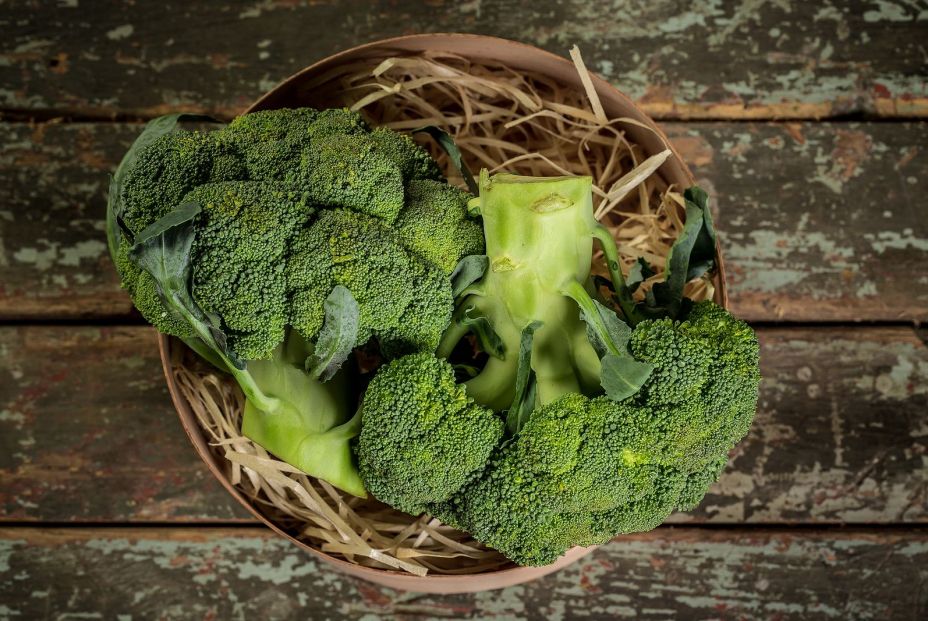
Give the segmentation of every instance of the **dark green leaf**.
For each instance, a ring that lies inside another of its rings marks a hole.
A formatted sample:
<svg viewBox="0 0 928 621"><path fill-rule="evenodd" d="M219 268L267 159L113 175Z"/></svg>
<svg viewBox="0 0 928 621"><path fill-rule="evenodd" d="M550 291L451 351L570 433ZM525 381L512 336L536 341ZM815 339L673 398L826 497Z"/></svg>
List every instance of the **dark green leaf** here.
<svg viewBox="0 0 928 621"><path fill-rule="evenodd" d="M620 356L609 354L602 358L601 383L608 397L615 401L621 401L637 393L641 387L647 380L653 369L652 365L636 360L628 355Z"/></svg>
<svg viewBox="0 0 928 621"><path fill-rule="evenodd" d="M655 274L655 272L648 262L642 257L638 257L637 261L630 268L626 283L632 293L637 290L641 283Z"/></svg>
<svg viewBox="0 0 928 621"><path fill-rule="evenodd" d="M135 163L140 152L160 137L173 131L179 121L216 121L211 117L193 114L179 113L162 116L150 121L130 147L122 159L110 181L107 200L106 227L109 249L112 257L115 258L120 241L124 235L125 229L121 226L123 206L121 200L121 190L124 179L128 172Z"/></svg>
<svg viewBox="0 0 928 621"><path fill-rule="evenodd" d="M503 359L505 355L505 346L501 339L490 324L487 318L483 316L470 316L475 307L470 307L465 310L460 320L461 324L467 327L477 338L481 348L484 352L499 359Z"/></svg>
<svg viewBox="0 0 928 621"><path fill-rule="evenodd" d="M520 341L520 348L517 369L515 395L512 404L507 413L506 423L510 434L516 434L525 424L534 408L536 393L536 385L533 371L531 367L531 360L534 332L543 325L541 321L533 321L522 329Z"/></svg>
<svg viewBox="0 0 928 621"><path fill-rule="evenodd" d="M214 350L225 359L226 365L230 370L245 368L245 362L228 348L226 336L218 316L204 312L195 301L190 290L191 260L191 249L196 235L195 218L200 210L199 204L189 203L168 214L142 231L130 252L132 258L139 267L152 275L166 309L190 325L204 344Z"/></svg>
<svg viewBox="0 0 928 621"><path fill-rule="evenodd" d="M702 213L703 225L700 230L690 255L687 276L687 281L700 277L705 273L714 269L716 257L717 239L708 204L708 194L696 185L684 191L687 210L687 221L690 217L691 206L697 207ZM695 209L692 215L696 215Z"/></svg>
<svg viewBox="0 0 928 621"><path fill-rule="evenodd" d="M332 378L351 353L355 345L359 330L359 306L349 290L341 285L336 285L324 303L325 318L316 343L314 352L306 361L306 367L313 377L325 382Z"/></svg>
<svg viewBox="0 0 928 621"><path fill-rule="evenodd" d="M482 277L488 268L489 262L487 255L468 255L461 259L451 274L452 289L453 297L456 298L470 285Z"/></svg>
<svg viewBox="0 0 928 621"><path fill-rule="evenodd" d="M628 351L627 346L633 330L618 317L613 310L592 299L580 283L571 283L563 292L576 301L581 310L581 317L586 322L588 339L601 359L601 384L609 397L615 400L620 400L635 393L647 379L653 367L649 364L636 361Z"/></svg>
<svg viewBox="0 0 928 621"><path fill-rule="evenodd" d="M435 126L424 126L414 130L412 133L426 133L433 139L434 139L450 158L453 164L461 174L470 192L476 196L478 193L478 187L471 172L463 160L461 153L451 136L443 130Z"/></svg>

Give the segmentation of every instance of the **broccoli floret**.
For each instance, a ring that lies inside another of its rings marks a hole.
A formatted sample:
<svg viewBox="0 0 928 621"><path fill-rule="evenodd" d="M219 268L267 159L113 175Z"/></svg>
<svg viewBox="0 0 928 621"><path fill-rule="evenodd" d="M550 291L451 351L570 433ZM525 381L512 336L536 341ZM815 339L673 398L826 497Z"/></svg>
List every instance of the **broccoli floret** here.
<svg viewBox="0 0 928 621"><path fill-rule="evenodd" d="M410 136L385 128L375 128L370 135L371 140L378 145L380 151L397 164L405 181L421 179L441 180L442 176L438 166L427 151L414 142Z"/></svg>
<svg viewBox="0 0 928 621"><path fill-rule="evenodd" d="M300 233L294 241L288 266L288 280L293 300L292 325L308 338L314 338L322 324L322 308L325 298L337 283L347 287L360 306L360 322L368 337L371 330L394 326L416 293L410 286L413 273L413 259L379 220L344 209L325 210L311 226Z"/></svg>
<svg viewBox="0 0 928 621"><path fill-rule="evenodd" d="M442 269L445 274L450 274L463 256L484 253L483 231L478 223L467 216L467 203L471 195L443 182L427 180L417 180L409 183L406 188L406 205L395 222L394 226L404 244L424 258Z"/></svg>
<svg viewBox="0 0 928 621"><path fill-rule="evenodd" d="M128 172L122 187L122 199L124 207L122 219L132 233L138 234L146 227L179 206L184 195L197 186L207 182L233 180L247 178L244 166L233 149L215 139L214 134L179 130L160 137L141 151L135 164Z"/></svg>
<svg viewBox="0 0 928 621"><path fill-rule="evenodd" d="M237 117L218 133L221 138L235 143L246 149L260 150L261 145L280 141L291 142L300 142L303 136L308 136L308 127L319 118L320 112L311 108L294 109L284 108L273 110L262 110Z"/></svg>
<svg viewBox="0 0 928 621"><path fill-rule="evenodd" d="M395 220L404 202L403 178L398 166L380 151L367 135L332 135L313 139L310 146L302 151L299 183L312 198L321 204L348 208L368 215L375 216L390 224Z"/></svg>
<svg viewBox="0 0 928 621"><path fill-rule="evenodd" d="M708 378L707 372L712 358L712 349L694 331L688 323L675 321L668 318L645 321L636 326L629 343L629 350L638 359L652 364L654 368L639 394L647 397L648 402L653 405L676 403L683 401L700 390Z"/></svg>
<svg viewBox="0 0 928 621"><path fill-rule="evenodd" d="M509 558L522 565L541 565L550 563L572 546L602 544L619 532L653 527L669 514L676 502L676 496L667 501L659 489L661 469L656 465L623 458L621 426L616 415L621 406L605 398L592 400L577 393L569 393L533 411L516 436L495 454L481 477L463 488L448 501L431 506L433 514L463 527L478 539L501 551ZM672 473L677 492L682 486L682 476Z"/></svg>
<svg viewBox="0 0 928 621"><path fill-rule="evenodd" d="M710 301L695 304L686 322L664 319L643 321L637 325L631 339L631 351L655 365L651 377L633 400L642 407L638 416L651 422L650 428L639 422L638 429L649 429L647 443L656 454L655 459L695 473L714 466L747 432L755 413L760 375L758 366L759 350L755 334L750 327Z"/></svg>
<svg viewBox="0 0 928 621"><path fill-rule="evenodd" d="M413 261L411 266L412 276L408 286L416 292L394 325L375 330L382 351L389 359L420 351L434 351L439 343L444 330L448 325L453 311L453 295L447 276L440 270L429 264Z"/></svg>
<svg viewBox="0 0 928 621"><path fill-rule="evenodd" d="M225 182L202 185L185 195L183 202L199 203L202 208L197 235L193 246L194 262L192 289L194 298L203 310L220 317L230 345L245 360L267 359L282 340L289 318L285 268L289 244L293 234L307 222L314 210L297 195L260 182Z"/></svg>
<svg viewBox="0 0 928 621"><path fill-rule="evenodd" d="M403 357L381 368L367 388L361 410L361 431L356 449L361 477L366 487L374 496L396 508L412 514L422 513L428 503L444 501L471 479L486 463L502 436L503 421L490 410L476 404L466 396L464 388L456 383L451 365L427 352Z"/></svg>

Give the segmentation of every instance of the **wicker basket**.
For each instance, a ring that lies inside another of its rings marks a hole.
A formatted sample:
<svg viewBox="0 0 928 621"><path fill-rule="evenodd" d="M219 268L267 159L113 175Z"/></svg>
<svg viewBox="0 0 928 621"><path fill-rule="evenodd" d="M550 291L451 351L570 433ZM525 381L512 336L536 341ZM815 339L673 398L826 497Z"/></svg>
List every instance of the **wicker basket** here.
<svg viewBox="0 0 928 621"><path fill-rule="evenodd" d="M211 376L216 400L203 404L177 378L192 362L192 355L179 340L161 335L159 344L167 385L183 426L196 451L223 486L257 519L322 561L346 573L393 588L432 593L457 593L499 588L529 581L568 565L589 552L592 548L574 548L549 567L520 567L497 560L457 571L415 576L399 557L390 556L372 548L364 557L342 553L338 539L345 537L344 528L356 528L350 518L358 512L381 513L391 510L375 503L344 505L336 489L295 473L286 481L263 475L257 465L274 459L245 439L229 440L221 438L207 418L225 408L237 407L234 400L242 398L235 388L223 389L222 380ZM631 100L600 78L581 72L568 60L530 46L506 40L475 35L437 34L400 37L356 47L325 59L290 77L253 104L248 111L301 106L325 107L344 104L345 96L336 87L346 65L364 62L374 68L386 59L426 53L444 53L472 61L502 64L514 70L532 72L578 92L595 90L596 104L609 119L624 118L623 131L629 142L637 145L645 158L670 148L671 153L655 172L665 185L679 188L691 186L695 179L659 129ZM446 538L426 519L391 513L390 518L395 533L406 519L410 529L421 528L415 543L435 537L440 543ZM307 511L284 519L260 489L290 496L296 491ZM719 253L712 296L717 303L727 306L723 262ZM229 454L229 444L249 444L240 454ZM453 539L447 545L473 546L476 542ZM302 530L297 526L301 515L309 524ZM332 527L330 523L337 517L341 526ZM311 537L299 536L299 532L315 534Z"/></svg>

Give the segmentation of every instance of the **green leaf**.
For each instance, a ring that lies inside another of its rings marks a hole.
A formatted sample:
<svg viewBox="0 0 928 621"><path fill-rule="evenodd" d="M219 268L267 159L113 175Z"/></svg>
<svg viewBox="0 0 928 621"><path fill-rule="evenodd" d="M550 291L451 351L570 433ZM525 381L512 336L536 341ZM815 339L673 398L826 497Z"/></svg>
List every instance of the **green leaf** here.
<svg viewBox="0 0 928 621"><path fill-rule="evenodd" d="M564 293L576 301L581 310L581 317L586 322L588 339L601 359L601 384L607 395L614 400L621 400L637 392L647 379L653 369L653 365L635 360L626 349L633 330L618 317L613 310L592 299L581 284L574 282L565 288Z"/></svg>
<svg viewBox="0 0 928 621"><path fill-rule="evenodd" d="M359 306L349 290L341 285L336 285L324 303L325 318L316 343L314 352L306 361L306 368L313 377L325 382L332 378L349 356L356 342L359 330Z"/></svg>
<svg viewBox="0 0 928 621"><path fill-rule="evenodd" d="M656 273L647 261L642 257L638 257L636 262L630 268L626 283L630 291L633 292L637 290L641 283L652 276Z"/></svg>
<svg viewBox="0 0 928 621"><path fill-rule="evenodd" d="M472 306L465 310L459 322L475 334L482 349L486 353L499 359L504 359L505 355L505 346L502 340L490 324L488 320L485 316L471 316L471 312L476 308Z"/></svg>
<svg viewBox="0 0 928 621"><path fill-rule="evenodd" d="M489 265L489 258L485 255L468 255L461 259L451 274L452 289L453 297L456 298L470 285L482 277L486 271Z"/></svg>
<svg viewBox="0 0 928 621"><path fill-rule="evenodd" d="M450 158L453 164L463 177L470 193L476 196L479 192L478 186L474 179L473 175L463 160L461 152L450 135L443 130L435 126L430 126L421 127L413 130L412 133L425 133L434 139Z"/></svg>
<svg viewBox="0 0 928 621"><path fill-rule="evenodd" d="M717 244L717 237L711 217L711 212L708 205L708 194L696 185L684 190L684 197L687 208L687 219L689 219L691 205L702 211L703 225L700 230L690 255L687 276L687 280L692 280L715 268Z"/></svg>
<svg viewBox="0 0 928 621"><path fill-rule="evenodd" d="M621 401L637 393L649 377L653 369L652 365L636 360L629 355L620 356L612 354L608 354L602 358L601 383L607 396L614 401Z"/></svg>
<svg viewBox="0 0 928 621"><path fill-rule="evenodd" d="M655 284L652 289L654 302L646 313L650 316L668 316L676 319L680 313L683 299L683 289L688 281L714 267L716 238L708 210L706 193L695 186L686 190L686 219L683 231L672 246L666 262L664 282Z"/></svg>
<svg viewBox="0 0 928 621"><path fill-rule="evenodd" d="M149 122L127 151L110 180L107 200L106 223L107 239L111 256L115 259L121 239L128 232L121 224L122 220L123 206L121 199L121 189L125 177L137 160L140 152L160 137L174 130L178 122L187 121L216 121L212 117L193 114L179 113L159 117ZM130 235L130 242L135 242Z"/></svg>
<svg viewBox="0 0 928 621"><path fill-rule="evenodd" d="M535 374L531 367L531 357L534 333L543 323L539 321L533 321L524 327L521 333L514 399L507 413L506 424L510 434L517 434L527 421L535 406L536 394Z"/></svg>

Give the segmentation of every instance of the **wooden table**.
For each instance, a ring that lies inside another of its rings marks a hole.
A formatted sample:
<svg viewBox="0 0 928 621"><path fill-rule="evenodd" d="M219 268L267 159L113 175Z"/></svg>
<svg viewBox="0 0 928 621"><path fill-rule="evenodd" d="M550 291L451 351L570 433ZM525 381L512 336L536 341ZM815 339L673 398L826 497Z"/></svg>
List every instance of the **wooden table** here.
<svg viewBox="0 0 928 621"><path fill-rule="evenodd" d="M0 619L295 618L433 618L928 619L928 332L918 327L928 316L928 7L923 0L865 2L745 1L612 3L591 1L357 2L143 2L112 5L74 0L56 3L8 2L0 5L0 523ZM608 77L658 118L716 200L735 312L754 322L761 340L764 379L758 421L701 507L648 534L621 538L556 576L500 592L444 597L393 592L335 574L253 523L202 467L180 429L161 377L154 332L133 313L107 257L102 222L107 176L146 118L176 110L197 110L228 118L289 73L343 47L401 33L459 30L524 40L563 54L578 42L590 67Z"/></svg>

